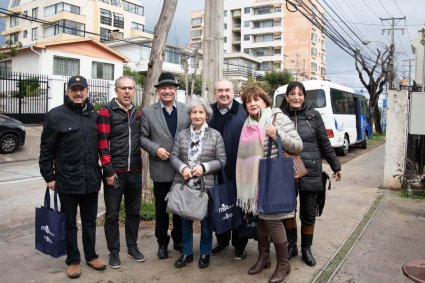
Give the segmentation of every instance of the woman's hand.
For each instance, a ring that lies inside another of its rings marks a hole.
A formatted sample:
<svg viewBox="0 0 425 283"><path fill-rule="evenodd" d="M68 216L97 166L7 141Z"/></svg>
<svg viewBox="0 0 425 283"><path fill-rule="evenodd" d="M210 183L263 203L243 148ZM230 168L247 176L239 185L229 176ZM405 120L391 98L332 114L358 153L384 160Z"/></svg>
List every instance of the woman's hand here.
<svg viewBox="0 0 425 283"><path fill-rule="evenodd" d="M190 169L188 168L190 167L185 167L182 172L182 177L183 175L184 180L188 180L188 179L192 178L192 174Z"/></svg>
<svg viewBox="0 0 425 283"><path fill-rule="evenodd" d="M273 125L269 125L265 127L266 135L267 136L274 140L276 139L276 129Z"/></svg>
<svg viewBox="0 0 425 283"><path fill-rule="evenodd" d="M192 172L191 172L193 176L199 177L203 175L204 171L201 165L196 165L192 168Z"/></svg>
<svg viewBox="0 0 425 283"><path fill-rule="evenodd" d="M337 171L339 172L334 172L334 175L333 173L332 178L334 178L336 182L341 180L341 171Z"/></svg>

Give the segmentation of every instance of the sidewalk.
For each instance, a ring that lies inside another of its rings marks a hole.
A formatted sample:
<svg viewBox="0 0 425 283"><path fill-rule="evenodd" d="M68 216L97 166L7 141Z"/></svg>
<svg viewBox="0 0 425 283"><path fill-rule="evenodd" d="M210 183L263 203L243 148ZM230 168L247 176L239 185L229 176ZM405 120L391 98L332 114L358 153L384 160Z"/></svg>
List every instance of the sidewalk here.
<svg viewBox="0 0 425 283"><path fill-rule="evenodd" d="M336 282L412 282L402 274L401 268L403 264L414 259L419 259L425 255L425 246L423 242L425 211L425 201L418 201L400 198L395 192L390 192L384 199L356 244L341 265L331 281ZM300 256L291 260L292 271L284 282L311 282L349 237L354 228L363 218L375 200L383 192L379 188L382 184L385 153L382 145L350 161L343 165L342 182L332 182L332 190L327 192L326 205L322 216L317 219L315 236L312 250L317 262L316 266L308 267L301 260ZM102 272L95 271L86 266L83 259L81 278L71 282L236 282L267 282L273 272L275 264L274 249L272 247L272 268L264 270L261 274L253 276L246 274L249 267L255 263L257 256L257 246L255 241L250 240L247 247L248 258L241 261L234 260L234 249L229 247L218 255L211 258L210 266L206 269L199 269L197 263L199 255L199 235L195 235L194 244L194 262L181 269L174 268L174 263L179 256L178 252L170 249L170 259L160 260L156 257L157 245L153 230L141 230L139 236L139 246L147 261L140 263L133 262L126 254L124 229L120 228L122 268L115 270L109 268ZM68 282L65 272L64 258L54 259L40 253L34 249L34 222L17 223L15 227L4 229L4 222L0 218L0 248L4 256L0 258L0 282ZM20 197L10 194L4 195L0 186L0 199L8 203L9 207L17 211L32 205L36 206L33 199L24 199L33 197L23 188L18 192ZM97 230L97 251L102 259L107 260L108 253L103 229L100 225ZM103 196L99 196L99 213L103 206ZM3 211L0 215L10 214L14 211Z"/></svg>

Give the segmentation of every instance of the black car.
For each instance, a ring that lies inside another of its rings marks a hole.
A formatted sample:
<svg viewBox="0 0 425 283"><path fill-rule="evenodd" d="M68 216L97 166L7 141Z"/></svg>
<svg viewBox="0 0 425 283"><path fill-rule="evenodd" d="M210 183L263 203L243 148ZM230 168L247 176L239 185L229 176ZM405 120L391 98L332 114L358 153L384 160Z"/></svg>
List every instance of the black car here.
<svg viewBox="0 0 425 283"><path fill-rule="evenodd" d="M25 125L21 122L13 118L0 114L0 153L11 153L15 151L18 147L24 145L26 132L25 131Z"/></svg>

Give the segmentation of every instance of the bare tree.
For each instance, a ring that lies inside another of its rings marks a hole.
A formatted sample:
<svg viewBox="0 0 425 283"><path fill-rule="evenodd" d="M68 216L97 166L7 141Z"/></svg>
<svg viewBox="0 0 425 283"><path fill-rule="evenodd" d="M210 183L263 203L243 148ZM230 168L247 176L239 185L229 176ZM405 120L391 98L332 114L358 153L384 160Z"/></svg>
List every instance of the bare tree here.
<svg viewBox="0 0 425 283"><path fill-rule="evenodd" d="M383 92L385 84L389 80L390 72L391 68L390 67L391 60L394 52L394 45L393 44L382 53L378 48L376 58L372 66L369 66L362 54L359 51L355 52L355 66L357 71L359 75L360 80L364 86L367 90L370 96L369 103L370 114L371 120L371 124L375 126L375 131L381 133L382 133L382 128L380 122L380 111L378 105L379 95ZM367 75L368 82L365 81L365 77L363 75L365 71ZM362 69L360 69L359 64L361 65Z"/></svg>
<svg viewBox="0 0 425 283"><path fill-rule="evenodd" d="M162 69L166 45L166 42L170 27L173 19L178 0L164 0L162 10L159 18L154 30L154 34L147 74L145 81L144 90L142 96L142 107L150 105L154 100L155 95L154 90L154 84L158 79ZM143 200L148 201L153 201L153 195L151 190L147 189L151 187L151 182L149 176L149 161L148 154L143 150L142 155L143 164L142 169L143 176L142 179L142 187L146 189L143 191Z"/></svg>

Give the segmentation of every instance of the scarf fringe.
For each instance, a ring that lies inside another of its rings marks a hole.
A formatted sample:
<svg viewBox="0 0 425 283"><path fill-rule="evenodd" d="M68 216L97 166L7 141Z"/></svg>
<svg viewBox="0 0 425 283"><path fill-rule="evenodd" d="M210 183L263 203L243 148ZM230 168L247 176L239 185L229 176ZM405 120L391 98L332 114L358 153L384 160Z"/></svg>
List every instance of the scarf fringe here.
<svg viewBox="0 0 425 283"><path fill-rule="evenodd" d="M256 199L252 198L251 198L243 200L242 199L238 199L237 202L237 206L239 206L245 214L250 213L254 214L255 216L257 213L257 203Z"/></svg>

